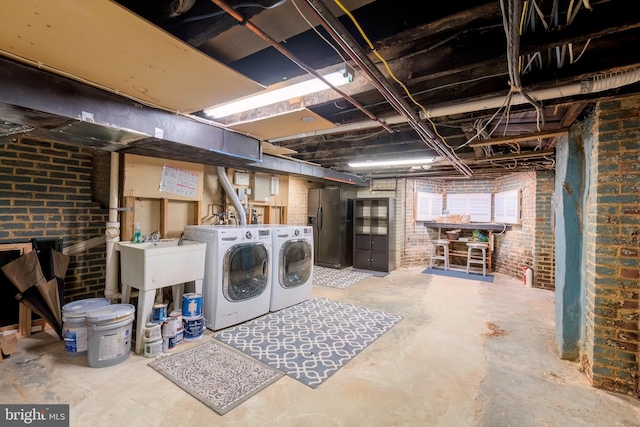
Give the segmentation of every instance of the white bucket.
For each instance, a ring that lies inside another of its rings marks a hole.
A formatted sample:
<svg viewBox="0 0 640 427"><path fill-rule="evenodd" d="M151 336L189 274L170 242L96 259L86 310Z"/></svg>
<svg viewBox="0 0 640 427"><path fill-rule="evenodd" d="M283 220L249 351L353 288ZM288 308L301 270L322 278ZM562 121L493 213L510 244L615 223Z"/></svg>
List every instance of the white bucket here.
<svg viewBox="0 0 640 427"><path fill-rule="evenodd" d="M115 365L127 359L131 351L132 325L135 315L135 307L130 304L114 304L88 311L85 318L88 334L88 362L90 367L100 368Z"/></svg>
<svg viewBox="0 0 640 427"><path fill-rule="evenodd" d="M70 356L86 355L88 346L87 341L87 330L85 322L85 316L87 312L96 308L103 307L110 304L110 300L106 298L89 298L70 302L62 307L63 333L66 354Z"/></svg>

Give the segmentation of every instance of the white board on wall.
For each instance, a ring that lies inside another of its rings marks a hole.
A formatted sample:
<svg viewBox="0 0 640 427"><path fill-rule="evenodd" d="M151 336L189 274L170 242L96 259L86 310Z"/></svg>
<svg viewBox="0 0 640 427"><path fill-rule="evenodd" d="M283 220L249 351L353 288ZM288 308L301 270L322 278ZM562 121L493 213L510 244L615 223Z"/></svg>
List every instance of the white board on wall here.
<svg viewBox="0 0 640 427"><path fill-rule="evenodd" d="M415 198L415 206L414 213L415 221L432 221L442 214L443 199L443 195L441 194L418 191L417 190Z"/></svg>
<svg viewBox="0 0 640 427"><path fill-rule="evenodd" d="M494 197L494 222L498 223L515 224L520 224L520 190L510 190L512 191L507 191L496 193Z"/></svg>
<svg viewBox="0 0 640 427"><path fill-rule="evenodd" d="M471 222L491 222L491 193L448 193L446 199L446 209L450 215L469 215Z"/></svg>

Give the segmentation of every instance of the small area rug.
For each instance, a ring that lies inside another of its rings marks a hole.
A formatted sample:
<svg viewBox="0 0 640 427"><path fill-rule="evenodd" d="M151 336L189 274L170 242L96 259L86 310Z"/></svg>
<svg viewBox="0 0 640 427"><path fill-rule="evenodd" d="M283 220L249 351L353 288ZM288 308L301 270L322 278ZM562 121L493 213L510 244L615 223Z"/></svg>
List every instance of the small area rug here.
<svg viewBox="0 0 640 427"><path fill-rule="evenodd" d="M341 289L345 289L355 284L372 276L372 275L368 273L355 271L347 269L337 269L318 266L313 266L313 284L337 288Z"/></svg>
<svg viewBox="0 0 640 427"><path fill-rule="evenodd" d="M390 329L403 318L397 315L324 298L314 298L301 303L219 332L214 334L214 338L227 344L263 362L312 388L316 388L374 341Z"/></svg>
<svg viewBox="0 0 640 427"><path fill-rule="evenodd" d="M234 349L228 348L214 341L210 341L182 352L158 358L148 364L169 379L181 388L221 415L229 411L283 376L282 372L271 368L256 360Z"/></svg>
<svg viewBox="0 0 640 427"><path fill-rule="evenodd" d="M454 270L446 270L440 269L428 268L421 273L457 278L487 282L493 282L494 279L493 275L484 276L481 274L475 274L473 273L467 274L466 271Z"/></svg>

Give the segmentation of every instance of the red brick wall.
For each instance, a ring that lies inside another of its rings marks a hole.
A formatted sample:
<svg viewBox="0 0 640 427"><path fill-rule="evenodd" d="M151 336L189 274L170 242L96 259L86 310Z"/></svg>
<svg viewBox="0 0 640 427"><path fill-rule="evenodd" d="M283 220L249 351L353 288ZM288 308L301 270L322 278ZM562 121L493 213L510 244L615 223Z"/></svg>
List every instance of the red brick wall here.
<svg viewBox="0 0 640 427"><path fill-rule="evenodd" d="M640 397L639 325L640 321L640 262L638 237L640 230L640 96L598 103L594 116L583 124L589 188L585 202L586 217L584 234L585 238L585 250L584 254L586 303L585 312L585 334L582 353L582 360L587 374L595 386Z"/></svg>
<svg viewBox="0 0 640 427"><path fill-rule="evenodd" d="M14 142L7 143L0 151L0 241L27 241L32 238L53 238L62 239L64 247L102 235L109 213L92 200L92 188L91 184L94 150L55 142L39 141L24 137ZM65 300L69 300L102 295L104 291L105 247L103 246L72 257L65 281Z"/></svg>
<svg viewBox="0 0 640 427"><path fill-rule="evenodd" d="M435 229L426 229L421 222L414 222L414 190L445 194L445 206L447 193L493 193L517 189L521 189L521 225L511 225L511 229L503 233L494 232L495 242L493 258L494 270L505 275L521 279L523 266L528 262L534 268L534 286L554 289L554 238L551 213L553 194L553 174L532 172L512 174L497 179L463 180L407 179L404 248L402 265L409 266L427 265L432 248L431 240L438 237Z"/></svg>

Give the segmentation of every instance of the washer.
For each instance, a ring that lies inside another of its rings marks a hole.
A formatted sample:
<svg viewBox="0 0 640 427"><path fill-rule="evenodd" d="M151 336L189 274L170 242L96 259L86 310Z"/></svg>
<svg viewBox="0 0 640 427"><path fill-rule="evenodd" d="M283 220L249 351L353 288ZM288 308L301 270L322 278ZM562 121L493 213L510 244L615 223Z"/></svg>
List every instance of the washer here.
<svg viewBox="0 0 640 427"><path fill-rule="evenodd" d="M302 302L310 298L312 291L313 269L314 260L313 255L313 230L311 226L292 226L280 225L272 228L273 239L272 258L272 283L270 311L276 311Z"/></svg>
<svg viewBox="0 0 640 427"><path fill-rule="evenodd" d="M203 308L206 327L215 331L253 319L269 312L271 296L271 266L272 230L267 227L248 227L232 225L220 226L205 225L201 226L186 226L184 232L185 239L207 243L203 292Z"/></svg>

